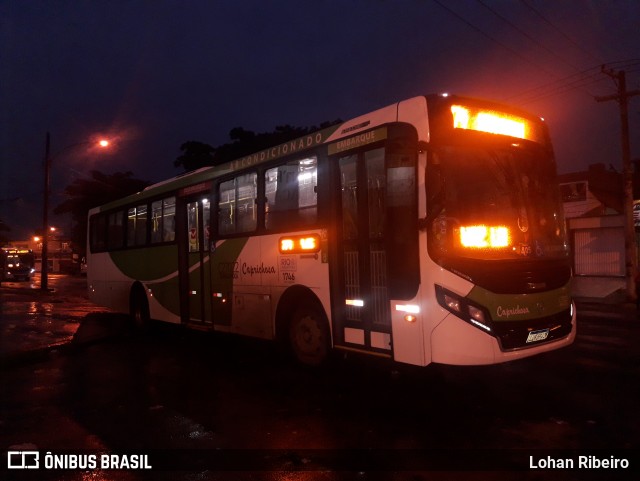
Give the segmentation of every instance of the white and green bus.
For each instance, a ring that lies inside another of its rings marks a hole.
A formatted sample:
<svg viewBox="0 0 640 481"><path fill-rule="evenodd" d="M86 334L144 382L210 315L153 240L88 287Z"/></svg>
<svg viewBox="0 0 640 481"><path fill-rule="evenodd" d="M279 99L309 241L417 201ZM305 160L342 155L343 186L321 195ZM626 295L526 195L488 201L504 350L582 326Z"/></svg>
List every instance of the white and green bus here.
<svg viewBox="0 0 640 481"><path fill-rule="evenodd" d="M300 362L320 364L332 349L361 352L419 366L435 363L466 365L499 363L534 355L572 344L576 334L575 308L570 295L571 266L552 149L544 119L503 105L448 95L435 95L404 100L353 119L227 163L190 172L89 211L88 280L91 300L118 311L129 312L139 324L152 319L199 328L287 342Z"/></svg>

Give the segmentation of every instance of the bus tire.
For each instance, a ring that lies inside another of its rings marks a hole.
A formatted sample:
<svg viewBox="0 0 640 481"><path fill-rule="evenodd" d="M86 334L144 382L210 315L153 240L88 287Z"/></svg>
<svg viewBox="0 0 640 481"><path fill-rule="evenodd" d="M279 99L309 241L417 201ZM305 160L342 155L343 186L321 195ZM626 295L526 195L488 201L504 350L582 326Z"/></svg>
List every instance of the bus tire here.
<svg viewBox="0 0 640 481"><path fill-rule="evenodd" d="M311 307L298 307L293 313L289 325L289 343L292 351L297 360L304 364L312 366L318 366L324 363L328 357L330 346L330 335L327 322L323 313L318 309Z"/></svg>
<svg viewBox="0 0 640 481"><path fill-rule="evenodd" d="M148 302L142 287L138 286L138 288L134 288L131 295L130 312L131 319L134 330L141 332L145 330L148 327L150 319L150 314Z"/></svg>

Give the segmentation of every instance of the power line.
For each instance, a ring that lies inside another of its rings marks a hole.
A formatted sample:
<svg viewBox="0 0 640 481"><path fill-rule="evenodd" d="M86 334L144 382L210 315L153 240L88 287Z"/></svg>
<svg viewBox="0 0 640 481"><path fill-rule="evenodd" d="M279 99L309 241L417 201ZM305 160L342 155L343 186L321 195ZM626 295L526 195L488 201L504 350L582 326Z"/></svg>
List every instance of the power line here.
<svg viewBox="0 0 640 481"><path fill-rule="evenodd" d="M513 101L517 99L518 102L523 104L528 103L573 90L580 89L586 86L599 83L605 80L601 75L603 66L598 65L582 71L540 86L529 89L508 98L507 100ZM607 65L620 65L631 66L640 65L640 59L627 59L607 63ZM626 72L638 71L635 68Z"/></svg>
<svg viewBox="0 0 640 481"><path fill-rule="evenodd" d="M593 96L583 88L598 83L603 80L598 72L588 73L591 69L560 79L556 81L533 88L512 96L507 100L514 101L516 98L519 103L528 103L552 96L557 94L579 89L590 96Z"/></svg>
<svg viewBox="0 0 640 481"><path fill-rule="evenodd" d="M625 64L627 66L632 65L636 65L640 64L640 58L633 58L635 59L630 59L613 61L604 63L606 65L616 66L619 68L625 68Z"/></svg>
<svg viewBox="0 0 640 481"><path fill-rule="evenodd" d="M576 66L570 63L561 57L555 52L549 48L542 44L535 38L530 35L515 24L488 5L482 0L475 0L480 4L492 13L501 20L506 23L522 35L528 39L536 45L544 50L565 64L577 71L580 69Z"/></svg>
<svg viewBox="0 0 640 481"><path fill-rule="evenodd" d="M589 56L599 64L604 64L603 60L597 57L590 52L585 49L566 34L563 30L559 28L548 19L540 12L532 6L525 0L521 0L521 3L525 6L551 27L564 38L571 43L574 47L578 49L582 52Z"/></svg>
<svg viewBox="0 0 640 481"><path fill-rule="evenodd" d="M525 91L507 99L521 98L520 103L528 103L556 95L579 89L591 97L594 95L584 88L602 81L596 71L601 67L602 63L590 68L559 79L557 74L524 56L519 52L495 38L439 0L432 1L472 29L514 55L523 61L557 79L552 82ZM578 68L559 57L534 39L528 34L480 0L476 1L537 45L546 50L566 64L577 70ZM608 63L612 65L618 65L633 66L637 64L640 59L627 59ZM539 12L529 5L525 4L547 23L557 30L559 29ZM575 44L574 40L563 34L571 43Z"/></svg>
<svg viewBox="0 0 640 481"><path fill-rule="evenodd" d="M557 77L557 74L532 61L521 54L521 53L505 44L488 34L480 28L472 23L450 8L442 3L440 0L431 0L434 2L464 23L485 37L513 54L520 59L553 77Z"/></svg>
<svg viewBox="0 0 640 481"><path fill-rule="evenodd" d="M548 83L531 88L510 97L510 99L521 97L525 97L529 95L535 95L535 94L550 88L556 88L566 84L566 82L570 81L574 82L591 78L596 77L600 78L600 64L597 65L576 73L560 78Z"/></svg>

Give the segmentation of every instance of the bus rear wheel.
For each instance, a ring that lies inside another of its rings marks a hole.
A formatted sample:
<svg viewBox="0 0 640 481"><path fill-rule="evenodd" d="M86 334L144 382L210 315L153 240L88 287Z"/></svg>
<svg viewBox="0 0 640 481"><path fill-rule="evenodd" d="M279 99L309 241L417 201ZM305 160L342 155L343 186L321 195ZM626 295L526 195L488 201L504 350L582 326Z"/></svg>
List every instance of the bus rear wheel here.
<svg viewBox="0 0 640 481"><path fill-rule="evenodd" d="M302 363L313 366L319 366L326 360L329 352L329 341L330 337L327 323L324 315L320 313L317 309L303 307L298 309L294 312L289 325L289 339L291 348L296 359Z"/></svg>

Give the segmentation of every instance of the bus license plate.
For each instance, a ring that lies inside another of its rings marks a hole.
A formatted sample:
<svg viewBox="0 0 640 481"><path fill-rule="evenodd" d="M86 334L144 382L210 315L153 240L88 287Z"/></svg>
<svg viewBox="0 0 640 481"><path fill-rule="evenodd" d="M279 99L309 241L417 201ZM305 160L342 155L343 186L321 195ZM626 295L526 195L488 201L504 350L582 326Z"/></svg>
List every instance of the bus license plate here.
<svg viewBox="0 0 640 481"><path fill-rule="evenodd" d="M549 330L548 328L546 329L535 331L533 331L529 333L527 338L526 343L538 342L547 339L547 338L549 334Z"/></svg>

